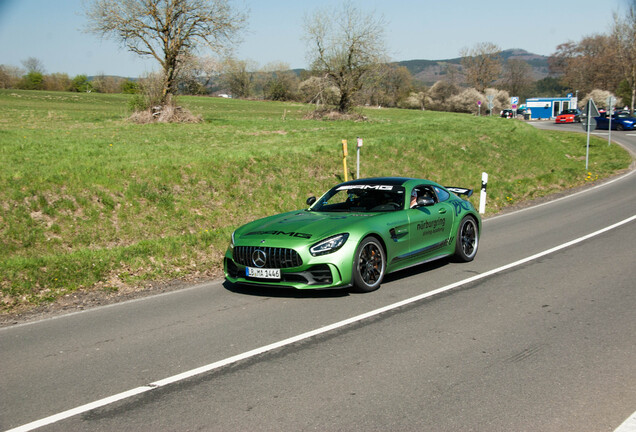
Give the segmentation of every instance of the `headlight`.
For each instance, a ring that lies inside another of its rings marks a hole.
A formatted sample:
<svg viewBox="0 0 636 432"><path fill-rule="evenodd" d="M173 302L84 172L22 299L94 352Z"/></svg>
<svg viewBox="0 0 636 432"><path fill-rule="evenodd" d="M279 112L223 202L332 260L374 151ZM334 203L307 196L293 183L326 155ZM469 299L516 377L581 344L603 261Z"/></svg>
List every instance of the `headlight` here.
<svg viewBox="0 0 636 432"><path fill-rule="evenodd" d="M336 251L343 246L348 238L349 234L347 232L342 234L336 235L328 238L315 244L309 249L310 253L314 256L318 256L328 254Z"/></svg>
<svg viewBox="0 0 636 432"><path fill-rule="evenodd" d="M231 249L235 248L234 247L234 243L235 243L234 239L235 233L234 231L231 235L231 241L229 247Z"/></svg>

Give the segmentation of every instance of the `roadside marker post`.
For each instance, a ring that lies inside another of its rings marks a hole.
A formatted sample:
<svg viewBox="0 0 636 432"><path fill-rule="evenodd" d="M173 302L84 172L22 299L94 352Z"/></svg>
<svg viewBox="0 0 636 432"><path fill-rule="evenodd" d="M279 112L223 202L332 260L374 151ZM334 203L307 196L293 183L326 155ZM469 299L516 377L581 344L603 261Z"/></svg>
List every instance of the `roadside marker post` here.
<svg viewBox="0 0 636 432"><path fill-rule="evenodd" d="M608 131L608 145L609 147L611 143L612 123L612 116L614 108L614 106L616 102L616 98L612 96L609 96L607 101L608 105L608 118L609 122Z"/></svg>
<svg viewBox="0 0 636 432"><path fill-rule="evenodd" d="M481 214L485 214L486 200L487 195L486 191L487 189L488 175L485 171L482 174L482 180L480 196L479 209L479 213Z"/></svg>
<svg viewBox="0 0 636 432"><path fill-rule="evenodd" d="M363 141L362 138L358 137L357 138L357 165L356 178L359 179L360 177L360 150L363 145Z"/></svg>
<svg viewBox="0 0 636 432"><path fill-rule="evenodd" d="M590 98L587 103L585 112L586 116L586 121L582 125L587 134L586 154L586 158L585 169L587 172L589 164L589 152L590 134L591 130L596 129L596 121L593 117L597 117L600 115L598 110L595 104L593 99Z"/></svg>
<svg viewBox="0 0 636 432"><path fill-rule="evenodd" d="M347 154L348 156L347 147L347 140L342 139L342 144L343 160L344 178L345 182L348 181L347 168Z"/></svg>

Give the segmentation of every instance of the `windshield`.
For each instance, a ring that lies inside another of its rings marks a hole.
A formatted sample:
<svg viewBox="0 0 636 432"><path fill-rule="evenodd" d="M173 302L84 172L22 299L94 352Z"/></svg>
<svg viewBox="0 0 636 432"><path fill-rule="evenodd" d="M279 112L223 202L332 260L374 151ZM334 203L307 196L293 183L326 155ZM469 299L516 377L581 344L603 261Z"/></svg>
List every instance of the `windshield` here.
<svg viewBox="0 0 636 432"><path fill-rule="evenodd" d="M339 185L329 191L311 207L311 211L324 212L353 212L357 213L378 212L386 212L400 210L404 209L405 201L404 187L391 185L362 185Z"/></svg>

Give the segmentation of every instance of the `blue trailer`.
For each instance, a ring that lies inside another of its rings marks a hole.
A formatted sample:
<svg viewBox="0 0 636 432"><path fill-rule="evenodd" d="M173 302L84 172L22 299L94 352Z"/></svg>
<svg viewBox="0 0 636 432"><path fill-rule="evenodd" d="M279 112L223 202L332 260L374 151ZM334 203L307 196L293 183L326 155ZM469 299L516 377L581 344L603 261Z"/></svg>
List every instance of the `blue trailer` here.
<svg viewBox="0 0 636 432"><path fill-rule="evenodd" d="M526 111L529 116L529 119L534 120L554 119L561 111L569 109L575 109L577 106L577 97L560 97L558 98L530 98L526 99Z"/></svg>

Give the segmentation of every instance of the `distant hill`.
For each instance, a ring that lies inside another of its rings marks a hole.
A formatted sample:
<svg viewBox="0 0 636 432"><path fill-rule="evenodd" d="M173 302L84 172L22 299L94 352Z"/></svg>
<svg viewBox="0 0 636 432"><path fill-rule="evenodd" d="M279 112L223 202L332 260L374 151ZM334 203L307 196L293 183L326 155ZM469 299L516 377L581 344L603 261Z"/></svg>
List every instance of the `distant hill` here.
<svg viewBox="0 0 636 432"><path fill-rule="evenodd" d="M419 81L429 86L442 79L449 73L449 67L455 68L459 73L457 78L461 83L462 77L461 57L456 58L441 60L411 60L395 62L394 64L406 67L417 81ZM544 78L549 75L548 64L548 57L531 53L522 49L508 49L501 52L501 56L503 63L509 59L515 59L522 60L528 63L532 70L532 77L537 80Z"/></svg>
<svg viewBox="0 0 636 432"><path fill-rule="evenodd" d="M459 84L465 84L461 64L461 57L451 59L435 60L416 59L394 62L390 64L406 67L409 71L415 80L429 86L442 79L448 74L451 67L456 71L457 75L455 81ZM503 63L509 59L516 59L524 61L531 67L533 80L539 80L549 76L548 57L531 53L525 50L516 48L501 51L500 56ZM214 91L221 90L218 76L216 79L212 79L209 87ZM298 76L302 76L308 70L301 68L290 70ZM108 78L127 79L136 82L139 78L130 77L108 76ZM92 81L101 76L89 76L87 80Z"/></svg>

